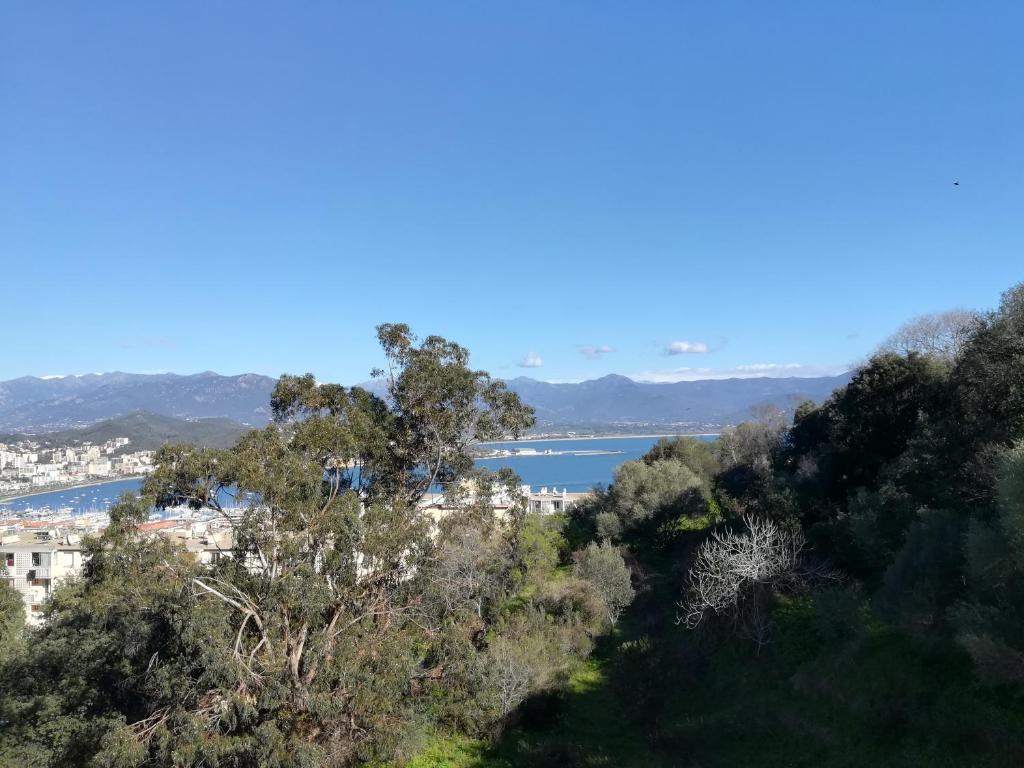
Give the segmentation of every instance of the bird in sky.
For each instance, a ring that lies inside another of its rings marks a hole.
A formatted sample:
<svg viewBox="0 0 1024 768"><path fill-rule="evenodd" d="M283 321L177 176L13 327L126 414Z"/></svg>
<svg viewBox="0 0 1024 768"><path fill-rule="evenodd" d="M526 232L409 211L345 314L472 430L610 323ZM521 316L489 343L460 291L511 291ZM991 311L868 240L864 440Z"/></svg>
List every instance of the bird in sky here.
<svg viewBox="0 0 1024 768"><path fill-rule="evenodd" d="M954 180L953 185L955 186L959 186L960 184L961 183L957 180Z"/></svg>

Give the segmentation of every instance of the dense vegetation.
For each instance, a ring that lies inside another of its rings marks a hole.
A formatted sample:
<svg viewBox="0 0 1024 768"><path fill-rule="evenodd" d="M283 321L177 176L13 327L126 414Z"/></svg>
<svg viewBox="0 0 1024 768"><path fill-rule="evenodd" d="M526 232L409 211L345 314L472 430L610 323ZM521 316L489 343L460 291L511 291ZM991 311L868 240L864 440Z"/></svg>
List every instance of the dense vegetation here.
<svg viewBox="0 0 1024 768"><path fill-rule="evenodd" d="M1012 766L1024 761L1024 284L1006 293L998 310L984 315L949 313L909 323L825 403L801 405L790 424L768 410L709 445L686 439L660 442L642 461L622 466L610 488L574 514L564 530L576 546L592 538L620 544L633 567L637 598L591 660L577 667L569 686L545 699L542 719L524 706L522 722L493 745L461 738L439 739L416 765L515 766L758 766Z"/></svg>
<svg viewBox="0 0 1024 768"><path fill-rule="evenodd" d="M282 378L273 395L274 424L247 434L229 451L174 445L162 448L140 498L125 498L112 510L109 528L87 545L89 557L83 578L60 589L47 607L45 627L26 634L8 619L21 611L17 600L0 592L0 690L0 764L68 766L340 766L376 759L401 759L418 751L425 734L438 727L483 736L509 716L528 695L558 684L631 596L627 566L613 548L584 549L573 572L558 569L561 541L547 520L527 514L512 477L476 474L466 450L472 443L523 431L533 415L503 384L469 368L467 350L436 336L417 343L405 326L381 326L378 334L387 359L387 402L362 389L315 383L312 376ZM218 506L226 489L236 494L244 513L234 521L233 551L211 568L201 567L167 538L142 535L137 527L153 506ZM437 527L419 509L426 492L439 483L446 488L450 510ZM492 511L499 497L508 504L501 520Z"/></svg>
<svg viewBox="0 0 1024 768"><path fill-rule="evenodd" d="M525 428L531 414L497 383L465 367L465 351L436 338L414 347L404 327L382 327L381 338L392 364L388 404L366 393L285 377L274 394L275 424L224 452L167 449L146 493L157 503L207 503L227 484L258 495L237 532L236 555L211 574L198 571L168 545L133 533L145 503L126 501L93 551L87 575L52 601L47 627L28 637L3 629L5 704L0 756L15 764L262 765L562 766L1005 766L1024 764L1024 284L1006 293L998 310L982 315L955 313L919 320L905 328L824 403L801 405L790 423L769 409L710 444L688 439L661 441L640 461L623 464L611 485L565 517L530 516L513 503L505 520L494 520L490 502L512 478L476 478L464 451L473 438ZM411 510L433 480L447 483L455 512L431 535Z"/></svg>

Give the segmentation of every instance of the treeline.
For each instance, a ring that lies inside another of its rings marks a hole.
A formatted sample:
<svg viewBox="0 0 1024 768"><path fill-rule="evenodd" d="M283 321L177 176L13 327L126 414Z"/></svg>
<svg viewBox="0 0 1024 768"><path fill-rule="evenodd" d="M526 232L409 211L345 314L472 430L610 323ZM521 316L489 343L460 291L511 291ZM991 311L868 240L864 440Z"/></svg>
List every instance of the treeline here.
<svg viewBox="0 0 1024 768"><path fill-rule="evenodd" d="M633 597L628 570L616 547L592 545L573 552L560 532L561 521L529 514L512 475L475 473L467 449L475 442L520 433L533 423L532 413L503 384L469 368L467 350L436 336L418 342L404 325L388 325L378 331L388 361L387 402L362 389L316 384L312 376L282 378L273 394L274 423L249 433L228 451L177 445L162 448L140 498L125 497L112 509L109 528L87 543L88 562L81 578L60 588L46 607L44 626L30 631L22 627L20 600L6 587L0 594L0 765L12 766L343 766L370 761L405 761L438 729L489 737L507 724L524 698L558 686ZM137 531L153 506L219 507L228 490L244 508L233 524L233 549L211 567L202 567L175 542ZM444 486L448 513L435 522L421 510L428 492ZM502 517L493 514L499 500L508 508Z"/></svg>

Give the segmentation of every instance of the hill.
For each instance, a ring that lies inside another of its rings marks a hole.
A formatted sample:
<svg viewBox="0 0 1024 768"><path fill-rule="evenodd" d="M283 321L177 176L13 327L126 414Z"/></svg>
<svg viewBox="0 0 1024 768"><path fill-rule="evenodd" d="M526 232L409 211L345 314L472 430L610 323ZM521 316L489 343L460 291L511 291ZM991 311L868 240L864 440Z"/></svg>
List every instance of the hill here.
<svg viewBox="0 0 1024 768"><path fill-rule="evenodd" d="M222 448L232 446L249 428L232 420L221 418L185 420L140 411L99 422L90 426L35 435L16 434L0 435L0 442L11 443L26 439L32 439L45 447L72 446L88 443L99 444L118 437L126 437L131 439L129 450L154 450L164 444L174 442L186 442L214 448Z"/></svg>

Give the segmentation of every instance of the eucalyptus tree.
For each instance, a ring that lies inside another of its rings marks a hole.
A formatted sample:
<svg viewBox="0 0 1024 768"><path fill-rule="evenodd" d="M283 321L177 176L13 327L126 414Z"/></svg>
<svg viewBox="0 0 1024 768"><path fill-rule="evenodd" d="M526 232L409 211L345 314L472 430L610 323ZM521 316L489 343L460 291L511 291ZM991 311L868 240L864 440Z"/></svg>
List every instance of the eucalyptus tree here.
<svg viewBox="0 0 1024 768"><path fill-rule="evenodd" d="M473 466L467 448L476 441L518 436L532 424L532 412L498 380L469 367L468 351L436 335L419 342L405 325L381 325L377 332L388 366L377 374L386 389L383 398L365 389L317 382L312 375L282 377L272 396L273 423L245 435L232 450L212 450L177 444L160 450L139 502L125 502L130 509L186 505L214 510L232 524L232 549L208 570L138 533L132 522L114 525L93 545L94 559L65 615L47 630L52 643L73 643L73 630L91 629L97 601L121 606L127 594L139 593L134 621L160 630L142 634L136 649L120 654L123 683L132 693L129 707L116 698L105 701L107 730L88 743L71 734L63 754L118 765L345 765L369 756L393 754L407 731L422 719L418 693L434 662L437 644L454 631L478 638L486 599L496 600L516 565L514 543L493 548L510 554L497 566L474 562L467 544L513 538L515 526L478 525L479 535L453 525L438 526L424 511L426 495L440 486L455 495ZM443 575L449 589L467 592L446 602L432 598ZM492 511L487 488L478 485L472 503ZM484 653L480 642L459 645L463 653ZM86 684L102 677L91 672L82 676Z"/></svg>

